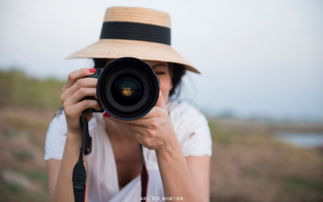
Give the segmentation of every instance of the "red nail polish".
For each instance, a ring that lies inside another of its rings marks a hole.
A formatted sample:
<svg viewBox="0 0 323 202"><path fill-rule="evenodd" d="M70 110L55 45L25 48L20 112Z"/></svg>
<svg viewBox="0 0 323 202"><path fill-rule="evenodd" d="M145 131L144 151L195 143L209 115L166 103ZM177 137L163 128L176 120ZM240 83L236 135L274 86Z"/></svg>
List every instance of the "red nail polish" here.
<svg viewBox="0 0 323 202"><path fill-rule="evenodd" d="M105 117L110 117L110 114L108 112L104 112L103 115Z"/></svg>
<svg viewBox="0 0 323 202"><path fill-rule="evenodd" d="M95 68L91 68L90 67L89 72L94 73L96 72L96 69Z"/></svg>

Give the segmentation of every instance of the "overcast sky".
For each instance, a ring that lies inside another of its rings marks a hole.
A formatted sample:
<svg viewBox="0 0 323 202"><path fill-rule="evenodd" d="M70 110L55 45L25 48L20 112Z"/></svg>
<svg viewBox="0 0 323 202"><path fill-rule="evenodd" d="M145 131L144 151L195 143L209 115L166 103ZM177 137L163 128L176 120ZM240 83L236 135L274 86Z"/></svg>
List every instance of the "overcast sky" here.
<svg viewBox="0 0 323 202"><path fill-rule="evenodd" d="M91 67L91 63L85 59L63 60L69 54L86 46L96 41L99 36L105 9L111 6L135 6L153 8L165 11L171 14L172 20L172 46L203 72L201 76L190 74L185 81L184 97L192 100L206 112L219 113L225 110L231 110L237 115L246 117L255 116L268 116L278 118L307 119L323 120L323 2L319 0L315 1L309 0L273 0L269 1L217 0L200 1L192 0L165 0L161 1L141 0L118 1L84 0L57 0L53 1L45 0L31 0L27 1L9 0L0 0L0 68L8 68L15 66L25 70L28 74L40 77L53 76L61 78L65 78L68 72L85 67Z"/></svg>

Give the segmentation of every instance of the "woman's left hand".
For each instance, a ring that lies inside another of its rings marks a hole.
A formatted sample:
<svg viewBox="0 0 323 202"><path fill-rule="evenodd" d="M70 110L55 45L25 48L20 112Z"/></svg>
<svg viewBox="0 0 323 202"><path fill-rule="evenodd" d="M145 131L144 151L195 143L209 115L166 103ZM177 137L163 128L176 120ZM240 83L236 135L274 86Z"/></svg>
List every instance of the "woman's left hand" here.
<svg viewBox="0 0 323 202"><path fill-rule="evenodd" d="M125 126L132 134L130 135L135 135L135 137L139 143L146 147L150 149L159 150L165 149L169 146L170 140L174 133L173 127L169 115L162 93L160 91L159 97L157 103L147 115L140 119L129 121L123 121L115 119L111 117L114 121L119 122L121 126Z"/></svg>

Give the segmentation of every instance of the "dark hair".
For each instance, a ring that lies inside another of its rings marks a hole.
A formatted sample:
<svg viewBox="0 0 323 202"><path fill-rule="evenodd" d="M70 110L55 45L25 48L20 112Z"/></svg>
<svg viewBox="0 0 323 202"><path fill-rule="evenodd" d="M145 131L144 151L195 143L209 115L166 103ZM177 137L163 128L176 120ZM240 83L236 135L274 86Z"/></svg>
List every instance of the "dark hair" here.
<svg viewBox="0 0 323 202"><path fill-rule="evenodd" d="M112 60L110 59L97 58L93 58L94 66L94 68L102 68L110 61Z"/></svg>
<svg viewBox="0 0 323 202"><path fill-rule="evenodd" d="M169 93L169 97L178 96L180 95L181 88L181 84L182 78L185 74L186 72L186 70L182 65L174 63L169 63L169 68L170 70L173 87L170 91Z"/></svg>
<svg viewBox="0 0 323 202"><path fill-rule="evenodd" d="M185 75L186 71L186 70L182 65L174 63L168 63L172 81L173 88L171 89L169 93L169 97L178 96L179 96L181 89L181 85L182 77ZM110 59L93 58L94 64L94 68L100 68L104 67L107 63L108 62L112 60Z"/></svg>

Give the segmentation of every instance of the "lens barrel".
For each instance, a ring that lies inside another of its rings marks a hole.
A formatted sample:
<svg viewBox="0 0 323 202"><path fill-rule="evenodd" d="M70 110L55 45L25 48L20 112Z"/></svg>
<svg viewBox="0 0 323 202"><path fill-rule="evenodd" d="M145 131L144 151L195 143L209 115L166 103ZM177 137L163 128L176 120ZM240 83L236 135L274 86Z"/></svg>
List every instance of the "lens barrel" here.
<svg viewBox="0 0 323 202"><path fill-rule="evenodd" d="M107 64L99 73L97 85L97 99L104 111L107 111L111 116L121 120L133 120L138 119L146 115L155 105L159 96L159 81L153 69L146 63L140 59L129 57L122 57L114 60Z"/></svg>

